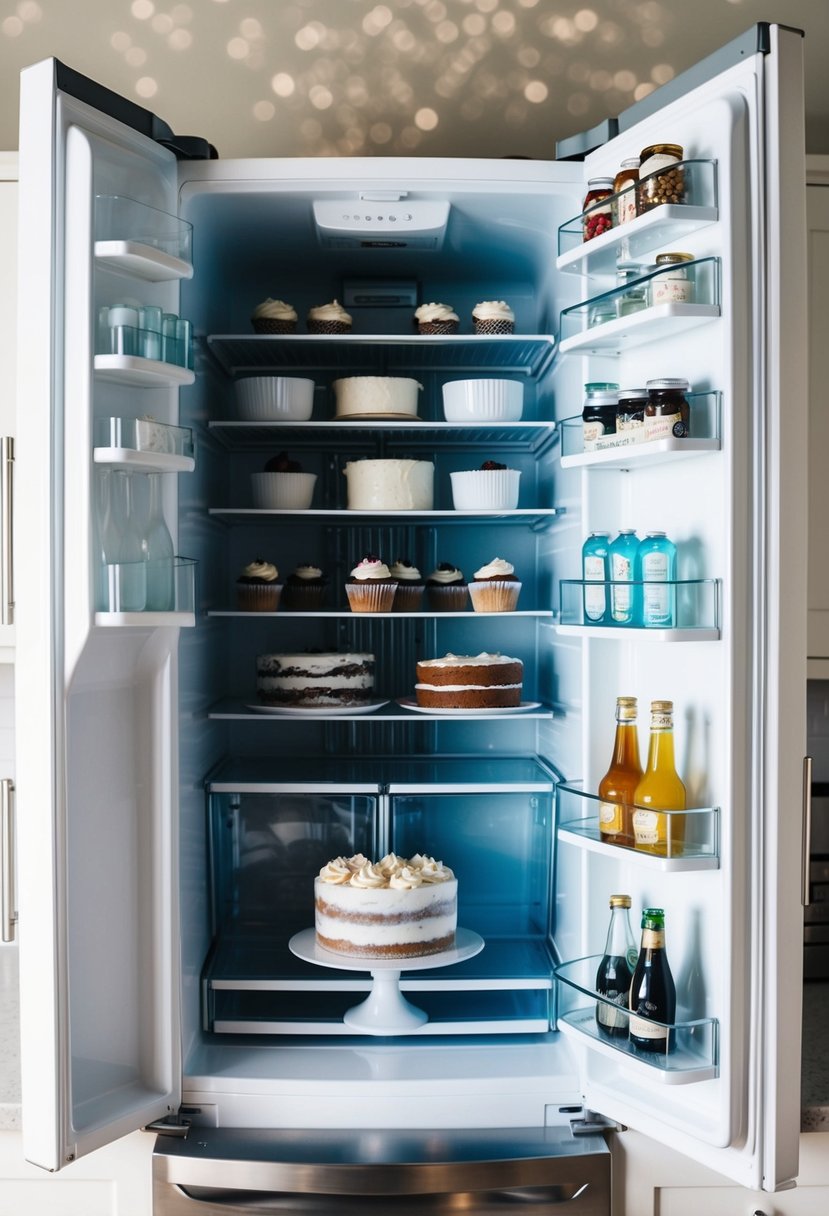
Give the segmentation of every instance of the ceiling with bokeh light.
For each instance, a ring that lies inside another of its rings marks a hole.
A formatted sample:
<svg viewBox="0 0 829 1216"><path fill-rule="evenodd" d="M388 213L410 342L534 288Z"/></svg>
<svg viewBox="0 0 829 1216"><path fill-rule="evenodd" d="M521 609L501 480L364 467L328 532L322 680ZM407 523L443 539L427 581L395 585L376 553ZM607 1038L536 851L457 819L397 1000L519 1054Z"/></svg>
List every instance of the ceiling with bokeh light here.
<svg viewBox="0 0 829 1216"><path fill-rule="evenodd" d="M829 0L575 0L237 0L0 0L0 150L18 147L18 71L51 55L161 115L178 134L202 134L225 156L554 156L556 141L618 113L759 20L778 20L805 30L807 151L829 153Z"/></svg>

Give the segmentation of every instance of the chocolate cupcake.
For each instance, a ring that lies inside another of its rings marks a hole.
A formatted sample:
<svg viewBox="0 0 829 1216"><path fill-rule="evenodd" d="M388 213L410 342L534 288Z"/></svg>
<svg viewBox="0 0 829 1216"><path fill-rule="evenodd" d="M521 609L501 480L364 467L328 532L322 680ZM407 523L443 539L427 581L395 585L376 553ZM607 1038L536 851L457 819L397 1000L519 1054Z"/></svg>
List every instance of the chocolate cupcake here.
<svg viewBox="0 0 829 1216"><path fill-rule="evenodd" d="M435 612L452 612L465 610L467 605L468 585L460 569L447 562L441 562L428 577L425 584L426 597L429 608Z"/></svg>
<svg viewBox="0 0 829 1216"><path fill-rule="evenodd" d="M263 334L290 334L295 332L297 327L297 314L293 306L283 301L268 298L255 308L251 316L251 322L255 332Z"/></svg>
<svg viewBox="0 0 829 1216"><path fill-rule="evenodd" d="M510 334L514 333L514 313L505 301L482 301L475 305L472 313L472 317L476 333L484 335Z"/></svg>
<svg viewBox="0 0 829 1216"><path fill-rule="evenodd" d="M309 310L307 318L307 328L309 334L326 334L333 335L350 333L352 329L352 318L335 298L331 303L313 307Z"/></svg>
<svg viewBox="0 0 829 1216"><path fill-rule="evenodd" d="M479 612L505 612L514 611L517 606L522 584L515 574L513 565L497 557L476 571L469 585L469 591L474 611Z"/></svg>
<svg viewBox="0 0 829 1216"><path fill-rule="evenodd" d="M310 564L298 565L285 582L282 599L283 607L291 611L314 611L320 608L325 600L329 581L320 568Z"/></svg>
<svg viewBox="0 0 829 1216"><path fill-rule="evenodd" d="M393 578L386 563L374 555L369 554L352 570L350 580L346 581L345 588L352 612L371 613L391 611L397 587L397 580Z"/></svg>
<svg viewBox="0 0 829 1216"><path fill-rule="evenodd" d="M434 335L447 334L456 334L459 329L459 318L449 305L433 302L420 305L414 312L414 324L420 334L430 334Z"/></svg>
<svg viewBox="0 0 829 1216"><path fill-rule="evenodd" d="M425 588L425 584L419 569L408 560L397 559L390 569L390 575L398 581L392 608L393 612L405 612L418 611L421 606Z"/></svg>
<svg viewBox="0 0 829 1216"><path fill-rule="evenodd" d="M244 568L236 582L238 607L243 611L258 612L275 612L279 606L282 590L278 570L273 564L258 558Z"/></svg>

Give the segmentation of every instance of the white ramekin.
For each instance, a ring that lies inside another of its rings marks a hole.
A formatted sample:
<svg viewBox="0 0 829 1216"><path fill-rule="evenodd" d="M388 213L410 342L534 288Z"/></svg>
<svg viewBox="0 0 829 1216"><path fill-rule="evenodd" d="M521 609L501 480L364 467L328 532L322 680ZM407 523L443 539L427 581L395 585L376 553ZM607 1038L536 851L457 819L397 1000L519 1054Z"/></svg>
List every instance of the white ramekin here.
<svg viewBox="0 0 829 1216"><path fill-rule="evenodd" d="M454 509L459 510L512 510L518 507L520 470L503 469L501 470L478 470L454 472L450 473Z"/></svg>
<svg viewBox="0 0 829 1216"><path fill-rule="evenodd" d="M310 379L278 376L246 377L236 382L238 417L244 421L305 421L311 418L313 409L314 381Z"/></svg>
<svg viewBox="0 0 829 1216"><path fill-rule="evenodd" d="M442 387L444 415L447 421L459 422L474 421L517 421L521 419L523 408L524 385L519 381L499 379L451 380Z"/></svg>
<svg viewBox="0 0 829 1216"><path fill-rule="evenodd" d="M317 478L316 474L301 472L262 472L251 474L253 506L259 509L305 510L310 507Z"/></svg>

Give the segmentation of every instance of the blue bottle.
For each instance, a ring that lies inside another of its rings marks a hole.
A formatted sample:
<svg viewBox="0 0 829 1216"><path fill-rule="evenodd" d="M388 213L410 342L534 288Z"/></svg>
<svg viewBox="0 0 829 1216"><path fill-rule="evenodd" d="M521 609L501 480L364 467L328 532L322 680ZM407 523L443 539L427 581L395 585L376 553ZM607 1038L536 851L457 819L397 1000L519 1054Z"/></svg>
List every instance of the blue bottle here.
<svg viewBox="0 0 829 1216"><path fill-rule="evenodd" d="M641 602L640 622L644 628L672 628L676 626L676 546L662 531L648 532L639 545L636 557L636 577L640 587Z"/></svg>
<svg viewBox="0 0 829 1216"><path fill-rule="evenodd" d="M622 529L609 547L610 601L610 622L618 626L629 626L635 623L634 585L636 556L639 548L639 540L634 529Z"/></svg>
<svg viewBox="0 0 829 1216"><path fill-rule="evenodd" d="M583 599L584 624L607 624L610 620L608 593L609 569L609 532L594 532L589 535L582 548L582 577L584 581Z"/></svg>

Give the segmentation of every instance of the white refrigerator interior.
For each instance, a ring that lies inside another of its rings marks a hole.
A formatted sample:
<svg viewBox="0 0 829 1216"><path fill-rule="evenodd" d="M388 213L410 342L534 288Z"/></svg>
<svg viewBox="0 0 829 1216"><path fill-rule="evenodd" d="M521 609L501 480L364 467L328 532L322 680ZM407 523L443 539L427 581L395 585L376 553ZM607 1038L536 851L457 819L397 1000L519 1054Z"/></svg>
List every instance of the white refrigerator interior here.
<svg viewBox="0 0 829 1216"><path fill-rule="evenodd" d="M799 1057L799 887L805 579L796 556L804 522L802 123L798 94L800 36L770 26L769 53L746 55L577 162L378 160L187 161L59 87L53 61L24 72L21 108L21 250L17 555L21 972L26 1156L52 1169L132 1128L175 1112L220 1128L508 1128L564 1124L583 1104L752 1186L785 1186L796 1173ZM457 964L402 973L401 990L429 1019L409 1034L356 1035L342 1017L371 990L372 976L297 960L287 941L313 923L312 875L337 854L438 855L459 874L459 925L484 939L483 951ZM689 792L685 847L667 858L607 844L596 830L596 787L610 759L617 695L638 697L643 749L651 699L674 701L679 764ZM653 1060L598 1037L591 984L604 944L610 894L625 890L634 906L666 909L668 955L677 986L676 1051ZM678 546L675 624L662 630L592 625L582 617L581 546L590 531L664 530ZM468 576L498 555L513 564L522 584L516 612L352 613L343 591L350 570L367 554L412 560L424 575L450 561ZM314 650L374 654L377 708L372 714L264 715L256 706L256 655ZM592 380L637 387L658 376L690 381L691 438L581 452L582 386ZM622 159L665 139L683 146L687 197L583 243L580 214L588 177L613 176ZM429 715L411 709L417 659L489 651L522 659L524 708L517 713ZM349 511L344 465L361 458L430 460L436 469L430 510ZM330 582L322 609L253 614L237 608L235 581L256 558L275 562L282 580L303 562L321 567ZM417 420L335 418L333 380L359 375L412 377L420 384ZM253 374L310 377L315 386L310 420L250 423L237 414L237 382ZM448 380L510 378L524 388L520 421L447 423L441 393ZM696 299L622 310L616 262L635 261L654 300L656 253L689 252ZM459 514L449 476L490 460L521 471L517 507ZM250 478L281 451L318 477L308 510L255 507ZM249 315L268 296L291 301L300 317L296 334L254 335ZM456 336L414 333L413 307L427 301L448 301L461 318ZM483 300L506 300L516 315L513 335L475 335L470 313ZM338 298L354 317L349 335L308 334L307 309ZM136 523L159 487L169 547L153 562Z"/></svg>

